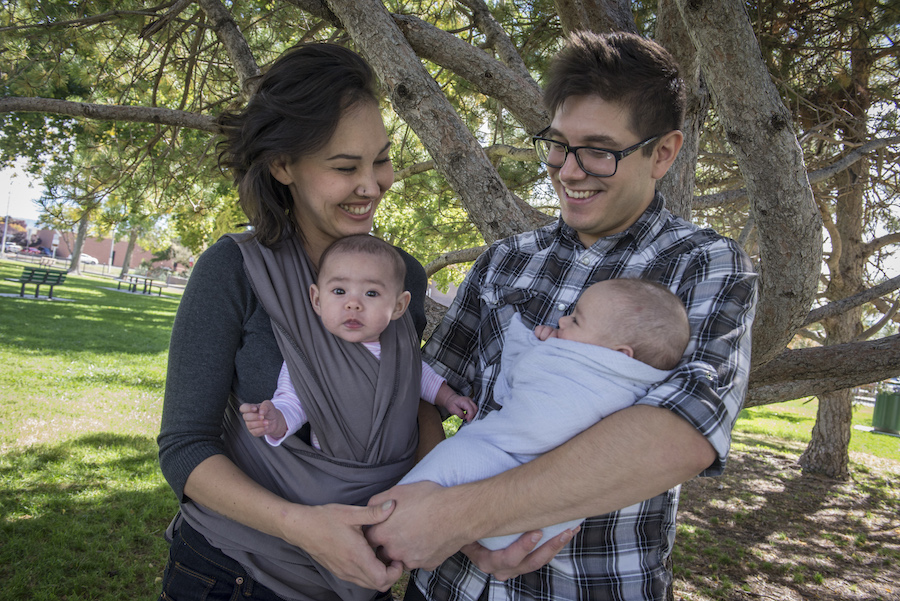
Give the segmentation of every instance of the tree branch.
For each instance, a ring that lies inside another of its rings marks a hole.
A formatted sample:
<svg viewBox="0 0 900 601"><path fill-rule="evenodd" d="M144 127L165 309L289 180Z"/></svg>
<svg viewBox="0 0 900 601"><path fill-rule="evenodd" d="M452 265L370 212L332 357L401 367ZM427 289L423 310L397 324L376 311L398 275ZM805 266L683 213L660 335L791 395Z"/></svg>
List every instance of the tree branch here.
<svg viewBox="0 0 900 601"><path fill-rule="evenodd" d="M492 161L498 158L507 158L518 161L536 161L536 154L532 148L520 148L509 145L501 144L496 144L483 149ZM395 181L400 181L414 175L426 172L435 168L435 164L433 160L428 160L411 165L395 172Z"/></svg>
<svg viewBox="0 0 900 601"><path fill-rule="evenodd" d="M802 328L813 323L819 322L827 318L842 314L851 309L881 297L900 288L900 276L896 276L878 285L851 296L815 309L811 311L801 325Z"/></svg>
<svg viewBox="0 0 900 601"><path fill-rule="evenodd" d="M430 277L445 267L456 264L473 261L479 257L488 247L486 244L482 246L448 252L439 256L425 265L426 277Z"/></svg>
<svg viewBox="0 0 900 601"><path fill-rule="evenodd" d="M815 396L883 380L900 375L900 335L894 335L873 341L850 343L785 351L773 360L752 372L750 376L750 388L744 407L750 407L810 396Z"/></svg>
<svg viewBox="0 0 900 601"><path fill-rule="evenodd" d="M530 133L536 133L549 122L549 114L544 110L541 90L533 79L523 77L518 70L495 59L480 49L449 33L412 16L393 14L392 18L418 57L432 62L451 71L473 84L478 91L501 102Z"/></svg>
<svg viewBox="0 0 900 601"><path fill-rule="evenodd" d="M868 339L878 333L886 325L894 319L900 309L900 299L896 299L888 311L883 314L880 320L868 328L857 337L856 341L863 341Z"/></svg>
<svg viewBox="0 0 900 601"><path fill-rule="evenodd" d="M900 232L894 232L883 236L879 237L872 240L868 243L864 245L867 255L870 256L880 249L890 245L900 243Z"/></svg>
<svg viewBox="0 0 900 601"><path fill-rule="evenodd" d="M485 36L489 46L495 50L504 64L517 74L521 79L531 82L534 88L539 90L539 86L535 83L522 59L520 54L507 33L494 17L484 0L459 0L472 10L476 26Z"/></svg>
<svg viewBox="0 0 900 601"><path fill-rule="evenodd" d="M210 26L216 33L225 46L238 77L244 99L249 99L256 87L254 80L260 74L260 70L246 40L228 9L218 0L197 0L210 22Z"/></svg>
<svg viewBox="0 0 900 601"><path fill-rule="evenodd" d="M596 32L623 31L637 33L630 0L556 0L554 3L565 33L581 30L588 30Z"/></svg>
<svg viewBox="0 0 900 601"><path fill-rule="evenodd" d="M138 36L141 38L148 38L154 35L173 20L191 4L193 3L193 0L176 0L169 10L158 19L150 23L142 29Z"/></svg>
<svg viewBox="0 0 900 601"><path fill-rule="evenodd" d="M848 168L875 150L900 143L900 135L888 138L874 139L859 147L829 166L808 173L810 184L815 184L826 180ZM747 200L747 188L741 188L695 197L692 204L693 208L699 210L725 206Z"/></svg>
<svg viewBox="0 0 900 601"><path fill-rule="evenodd" d="M55 114L106 121L142 122L163 125L182 127L212 132L218 132L214 119L210 117L189 112L158 107L107 105L75 102L55 99L28 97L0 97L0 113L13 112L31 112Z"/></svg>

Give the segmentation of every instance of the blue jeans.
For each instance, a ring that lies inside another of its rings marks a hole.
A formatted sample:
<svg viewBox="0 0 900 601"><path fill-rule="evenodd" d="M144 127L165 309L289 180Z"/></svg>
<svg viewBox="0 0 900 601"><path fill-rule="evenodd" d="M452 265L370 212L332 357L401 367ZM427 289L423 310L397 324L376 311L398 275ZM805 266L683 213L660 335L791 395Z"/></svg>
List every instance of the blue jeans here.
<svg viewBox="0 0 900 601"><path fill-rule="evenodd" d="M171 542L168 562L165 569L159 601L285 601L269 589L251 578L240 564L209 544L204 537L182 520Z"/></svg>
<svg viewBox="0 0 900 601"><path fill-rule="evenodd" d="M182 519L171 543L168 562L165 569L159 601L285 601L281 597L252 578L240 564L209 544L207 540ZM374 595L373 601L389 601L392 595L388 592Z"/></svg>

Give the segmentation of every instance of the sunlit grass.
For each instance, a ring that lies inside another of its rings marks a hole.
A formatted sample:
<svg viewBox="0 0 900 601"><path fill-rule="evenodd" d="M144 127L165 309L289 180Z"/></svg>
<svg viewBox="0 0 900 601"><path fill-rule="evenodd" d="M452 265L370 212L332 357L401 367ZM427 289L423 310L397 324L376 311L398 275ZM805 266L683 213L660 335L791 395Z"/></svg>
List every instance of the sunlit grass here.
<svg viewBox="0 0 900 601"><path fill-rule="evenodd" d="M742 412L735 426L737 432L764 436L799 443L805 445L810 441L812 429L815 424L818 400L814 398L749 408ZM866 431L854 428L851 432L850 453L864 453L900 462L900 438L882 433ZM853 426L871 427L873 407L855 404L853 411Z"/></svg>
<svg viewBox="0 0 900 601"><path fill-rule="evenodd" d="M0 452L0 576L3 582L0 599L99 599L112 601L157 597L167 550L162 534L178 505L158 469L156 439L161 408L169 335L179 297L168 288L164 297L137 296L115 291L111 279L71 276L54 290L54 296L72 301L53 301L0 297ZM0 260L0 294L18 294L19 286L4 279L21 273L21 263Z"/></svg>

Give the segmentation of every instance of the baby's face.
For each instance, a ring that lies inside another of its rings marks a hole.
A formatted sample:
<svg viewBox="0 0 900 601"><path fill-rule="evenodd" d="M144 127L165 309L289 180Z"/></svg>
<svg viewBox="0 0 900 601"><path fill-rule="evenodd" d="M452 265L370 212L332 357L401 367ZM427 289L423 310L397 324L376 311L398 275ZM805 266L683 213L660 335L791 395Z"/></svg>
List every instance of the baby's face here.
<svg viewBox="0 0 900 601"><path fill-rule="evenodd" d="M391 266L386 258L364 253L340 253L331 256L318 276L318 285L311 285L310 296L314 310L322 319L327 330L337 336L350 342L372 342L377 340L391 320L400 318L409 303L409 293L398 289L391 272Z"/></svg>
<svg viewBox="0 0 900 601"><path fill-rule="evenodd" d="M595 284L586 290L579 299L572 314L559 319L557 338L611 348L615 348L622 343L614 325L610 323L610 315L614 314L616 295L612 293L602 285Z"/></svg>

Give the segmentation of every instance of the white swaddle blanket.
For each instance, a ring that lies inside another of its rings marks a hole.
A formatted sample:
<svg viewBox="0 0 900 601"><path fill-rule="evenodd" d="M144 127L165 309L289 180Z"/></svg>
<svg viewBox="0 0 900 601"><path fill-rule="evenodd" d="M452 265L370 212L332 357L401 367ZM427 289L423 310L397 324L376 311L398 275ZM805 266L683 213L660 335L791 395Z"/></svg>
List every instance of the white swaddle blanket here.
<svg viewBox="0 0 900 601"><path fill-rule="evenodd" d="M633 404L646 393L651 386L664 379L670 372L659 370L616 351L603 347L559 339L540 340L522 323L519 315L515 314L508 325L501 361L501 373L494 391L495 400L503 407L461 428L456 435L442 442L403 478L400 485L429 479L445 487L488 478L529 461L563 443L608 415ZM479 540L482 545L493 550L505 548L520 537L520 533ZM542 544L563 531L581 524L582 519L543 528Z"/></svg>

